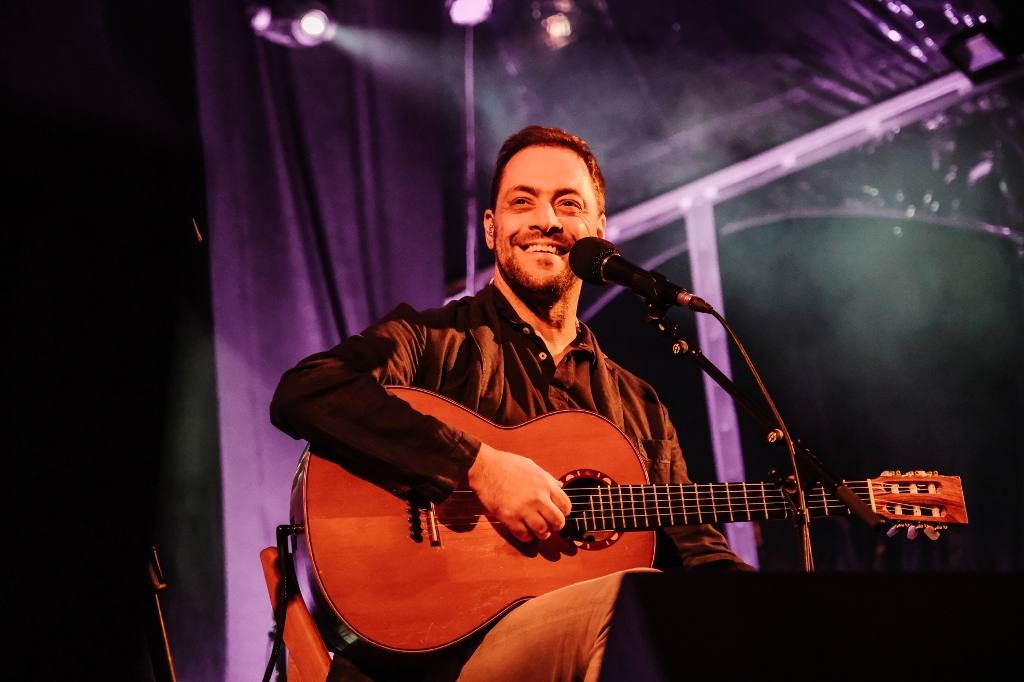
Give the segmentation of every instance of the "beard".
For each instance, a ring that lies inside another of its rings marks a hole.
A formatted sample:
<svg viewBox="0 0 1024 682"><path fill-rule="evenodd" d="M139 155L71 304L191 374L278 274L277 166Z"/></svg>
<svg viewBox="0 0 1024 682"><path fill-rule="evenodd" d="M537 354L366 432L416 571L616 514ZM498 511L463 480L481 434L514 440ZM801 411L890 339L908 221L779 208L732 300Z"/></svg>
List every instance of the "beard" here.
<svg viewBox="0 0 1024 682"><path fill-rule="evenodd" d="M515 250L519 247L507 242L498 242L495 251L497 268L505 281L520 300L529 305L550 308L567 297L570 292L582 283L568 267L549 275L538 274L527 271L516 258Z"/></svg>

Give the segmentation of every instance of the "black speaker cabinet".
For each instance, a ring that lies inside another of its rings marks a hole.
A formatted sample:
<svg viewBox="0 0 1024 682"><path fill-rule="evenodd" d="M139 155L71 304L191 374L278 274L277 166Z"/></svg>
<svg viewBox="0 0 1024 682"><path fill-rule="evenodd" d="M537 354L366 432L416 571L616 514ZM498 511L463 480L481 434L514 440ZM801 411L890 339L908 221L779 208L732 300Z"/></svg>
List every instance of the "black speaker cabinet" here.
<svg viewBox="0 0 1024 682"><path fill-rule="evenodd" d="M785 680L798 679L903 682L910 680L1024 680L1024 591L1020 574L722 574L642 573L625 577L612 619L600 682L695 680Z"/></svg>

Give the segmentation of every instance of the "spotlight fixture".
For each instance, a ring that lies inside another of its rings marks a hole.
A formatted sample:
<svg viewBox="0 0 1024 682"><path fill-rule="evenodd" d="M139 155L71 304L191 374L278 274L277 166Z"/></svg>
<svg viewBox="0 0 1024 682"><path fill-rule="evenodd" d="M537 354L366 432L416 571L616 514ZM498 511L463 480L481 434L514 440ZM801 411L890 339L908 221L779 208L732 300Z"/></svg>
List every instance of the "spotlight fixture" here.
<svg viewBox="0 0 1024 682"><path fill-rule="evenodd" d="M566 46L575 38L572 35L572 27L569 18L564 14L560 12L549 16L542 20L541 24L544 30L544 39L549 48L556 50Z"/></svg>
<svg viewBox="0 0 1024 682"><path fill-rule="evenodd" d="M577 31L581 17L581 11L574 0L533 0L531 15L534 20L538 22L539 36L547 47L553 51L560 50L573 42L578 38ZM602 0L598 4L598 8L607 15L607 8Z"/></svg>
<svg viewBox="0 0 1024 682"><path fill-rule="evenodd" d="M332 39L336 33L337 25L323 9L307 4L297 12L275 12L271 7L262 5L249 8L250 24L256 35L278 44L294 48L317 46Z"/></svg>
<svg viewBox="0 0 1024 682"><path fill-rule="evenodd" d="M292 23L292 33L295 39L301 44L308 47L318 45L331 39L336 31L336 26L326 13L318 9L311 9L300 16L298 20Z"/></svg>
<svg viewBox="0 0 1024 682"><path fill-rule="evenodd" d="M492 11L493 5L493 0L454 0L450 5L449 10L449 14L453 23L464 26L474 26L488 19Z"/></svg>
<svg viewBox="0 0 1024 682"><path fill-rule="evenodd" d="M1020 60L1020 55L1015 55L1006 47L1006 43L989 23L975 24L974 28L953 37L942 47L942 53L974 83L979 83L1001 74L1013 68Z"/></svg>

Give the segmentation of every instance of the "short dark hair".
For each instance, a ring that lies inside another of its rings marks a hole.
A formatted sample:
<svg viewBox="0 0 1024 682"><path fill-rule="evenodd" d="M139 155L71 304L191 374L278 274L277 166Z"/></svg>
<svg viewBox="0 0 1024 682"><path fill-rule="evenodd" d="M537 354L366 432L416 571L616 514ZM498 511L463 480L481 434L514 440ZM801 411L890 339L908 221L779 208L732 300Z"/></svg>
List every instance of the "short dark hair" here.
<svg viewBox="0 0 1024 682"><path fill-rule="evenodd" d="M505 140L499 152L491 182L489 208L495 210L501 180L505 168L513 156L526 148L537 146L563 148L573 152L583 161L589 172L597 199L598 214L603 214L605 207L605 187L604 180L597 161L585 141L562 130L552 127L528 126Z"/></svg>

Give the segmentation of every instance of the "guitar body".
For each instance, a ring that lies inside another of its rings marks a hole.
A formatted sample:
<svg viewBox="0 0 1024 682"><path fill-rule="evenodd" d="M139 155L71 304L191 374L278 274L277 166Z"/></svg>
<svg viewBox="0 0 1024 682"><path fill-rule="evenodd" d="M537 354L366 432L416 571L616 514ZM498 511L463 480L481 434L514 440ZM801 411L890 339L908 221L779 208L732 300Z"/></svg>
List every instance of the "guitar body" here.
<svg viewBox="0 0 1024 682"><path fill-rule="evenodd" d="M631 568L651 566L654 555L654 532L614 533L582 541L555 534L543 541L519 542L499 524L493 524L472 492L458 491L433 510L436 532L431 533L429 502L413 509L419 528L410 521L410 502L351 474L341 467L310 452L303 458L293 486L291 509L293 522L303 524L306 532L295 553L304 593L312 596L314 617L329 644L357 661L378 658L383 654L421 654L436 651L467 638L525 600L571 584ZM629 440L613 424L598 415L582 411L553 412L515 427L501 427L449 400L416 388L389 387L389 391L410 403L416 409L466 431L496 448L528 456L555 477L565 480L592 477L599 471L609 484L647 484L647 473Z"/></svg>

